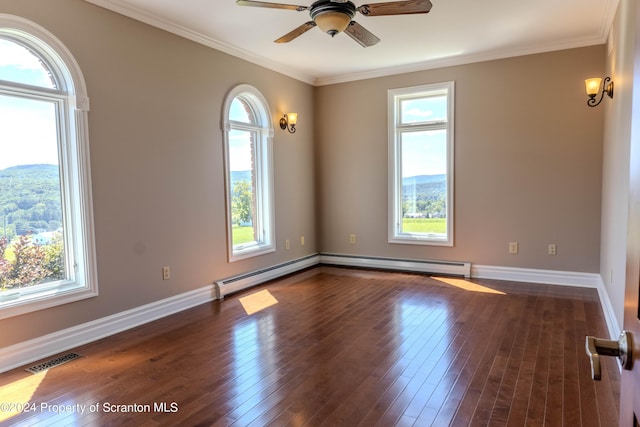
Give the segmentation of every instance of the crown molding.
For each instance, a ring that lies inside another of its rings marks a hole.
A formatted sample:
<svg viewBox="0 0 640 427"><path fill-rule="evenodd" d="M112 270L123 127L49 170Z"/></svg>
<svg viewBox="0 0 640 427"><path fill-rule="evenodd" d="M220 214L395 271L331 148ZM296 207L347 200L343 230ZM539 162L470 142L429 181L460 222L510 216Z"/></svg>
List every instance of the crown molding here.
<svg viewBox="0 0 640 427"><path fill-rule="evenodd" d="M305 83L313 84L314 77L292 69L269 59L238 48L182 26L155 15L129 5L119 0L84 0L87 2L111 11L179 36L230 55L285 75Z"/></svg>
<svg viewBox="0 0 640 427"><path fill-rule="evenodd" d="M475 54L465 55L459 55L367 71L323 77L312 76L264 57L215 39L134 7L120 0L84 0L87 2L158 28L230 55L239 58L314 86L321 86L389 76L488 61L582 47L597 45L606 43L620 0L610 0L606 1L598 35L584 38L579 38L566 42L552 44L534 45L522 48L497 49Z"/></svg>
<svg viewBox="0 0 640 427"><path fill-rule="evenodd" d="M545 53L562 50L585 47L603 44L606 42L606 38L599 37L595 38L578 39L574 41L550 45L532 46L524 48L493 50L475 54L463 55L459 55L431 60L410 64L357 73L315 79L313 83L316 86L321 86L389 76L423 71L489 61Z"/></svg>

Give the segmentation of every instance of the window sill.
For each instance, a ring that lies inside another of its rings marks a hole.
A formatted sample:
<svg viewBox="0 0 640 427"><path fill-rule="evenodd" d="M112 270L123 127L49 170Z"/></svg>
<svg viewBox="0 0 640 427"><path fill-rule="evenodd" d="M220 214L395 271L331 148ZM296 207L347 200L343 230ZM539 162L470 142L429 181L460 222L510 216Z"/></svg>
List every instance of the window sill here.
<svg viewBox="0 0 640 427"><path fill-rule="evenodd" d="M400 235L392 236L389 239L389 243L398 244L422 245L429 246L445 246L452 247L453 243L452 239L448 239L444 237L432 236L417 235L405 234Z"/></svg>
<svg viewBox="0 0 640 427"><path fill-rule="evenodd" d="M232 262L250 258L268 253L275 252L275 247L271 244L253 244L251 245L246 245L240 249L236 249L231 253L229 257L229 261Z"/></svg>
<svg viewBox="0 0 640 427"><path fill-rule="evenodd" d="M0 297L0 319L4 319L45 309L92 297L98 296L97 288L92 288L88 286L82 286L74 282L69 282L31 292L26 288L12 292L8 292L4 295Z"/></svg>

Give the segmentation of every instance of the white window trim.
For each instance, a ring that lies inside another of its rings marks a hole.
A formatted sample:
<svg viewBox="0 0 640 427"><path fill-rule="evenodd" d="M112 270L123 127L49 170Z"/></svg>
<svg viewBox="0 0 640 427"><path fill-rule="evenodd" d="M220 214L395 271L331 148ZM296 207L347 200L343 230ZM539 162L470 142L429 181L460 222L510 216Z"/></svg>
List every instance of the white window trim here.
<svg viewBox="0 0 640 427"><path fill-rule="evenodd" d="M61 179L65 194L63 198L63 208L65 212L65 249L70 252L67 257L71 280L53 282L48 286L30 287L20 289L13 293L4 295L0 301L0 319L11 317L96 296L98 295L98 283L91 185L88 120L89 102L84 78L78 65L70 51L52 34L38 25L20 17L0 13L0 35L26 44L47 63L60 86L57 91L52 91L52 97L56 92L62 106L60 131L66 143L60 151ZM26 85L0 84L3 90L25 95L38 93L40 90L30 90Z"/></svg>
<svg viewBox="0 0 640 427"><path fill-rule="evenodd" d="M448 246L454 246L454 114L455 86L454 81L388 90L388 168L389 172L388 205L388 243L423 245ZM448 109L447 114L448 118L446 126L447 134L447 228L446 237L398 232L402 218L402 203L400 199L402 192L402 180L398 178L401 167L401 149L398 136L402 130L417 129L425 126L408 124L399 127L399 101L404 97L414 97L432 92L447 91L448 95Z"/></svg>
<svg viewBox="0 0 640 427"><path fill-rule="evenodd" d="M246 84L240 84L232 89L227 95L223 108L223 120L222 124L224 143L225 186L227 225L227 245L229 262L245 259L276 251L275 240L274 188L273 171L273 143L274 131L272 126L271 113L267 102L263 95L253 86ZM229 133L232 128L257 132L256 148L260 161L255 164L256 172L260 177L256 196L262 199L257 205L260 210L256 216L258 220L255 226L261 228L262 241L248 243L240 248L234 248L232 237L231 192L231 187L229 157ZM249 126L245 123L236 122L229 119L230 106L233 100L239 95L248 99L255 108L257 126Z"/></svg>

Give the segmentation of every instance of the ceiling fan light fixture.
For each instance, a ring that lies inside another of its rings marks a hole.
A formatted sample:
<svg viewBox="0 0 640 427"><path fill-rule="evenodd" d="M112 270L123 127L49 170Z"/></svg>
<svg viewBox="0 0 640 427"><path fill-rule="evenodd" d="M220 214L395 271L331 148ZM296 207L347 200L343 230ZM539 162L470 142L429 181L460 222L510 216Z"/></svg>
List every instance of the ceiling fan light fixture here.
<svg viewBox="0 0 640 427"><path fill-rule="evenodd" d="M428 13L432 7L431 0L407 0L385 1L372 4L363 4L358 7L350 0L316 0L309 6L296 6L296 5L255 0L236 0L236 5L278 9L293 10L300 12L308 10L312 20L304 23L273 42L278 43L287 43L302 35L315 26L333 37L342 31L363 47L371 47L381 40L353 19L358 12L363 16L374 16L420 14Z"/></svg>
<svg viewBox="0 0 640 427"><path fill-rule="evenodd" d="M315 18L315 22L320 29L324 32L332 36L332 37L346 29L351 21L351 17L341 12L327 12L319 15Z"/></svg>
<svg viewBox="0 0 640 427"><path fill-rule="evenodd" d="M347 28L355 15L356 11L355 5L351 1L341 2L336 2L329 0L320 0L313 3L310 8L310 13L311 17L316 24L322 31L327 33L333 37Z"/></svg>

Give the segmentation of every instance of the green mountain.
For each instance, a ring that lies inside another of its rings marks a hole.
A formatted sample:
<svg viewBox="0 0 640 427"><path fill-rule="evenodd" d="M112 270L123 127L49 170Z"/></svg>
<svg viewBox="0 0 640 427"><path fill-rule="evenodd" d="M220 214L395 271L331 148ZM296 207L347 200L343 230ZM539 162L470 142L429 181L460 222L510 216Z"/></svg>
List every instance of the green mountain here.
<svg viewBox="0 0 640 427"><path fill-rule="evenodd" d="M438 175L423 175L403 178L403 215L408 216L420 215L419 216L438 218L446 216L446 200L447 186L446 175L442 174Z"/></svg>
<svg viewBox="0 0 640 427"><path fill-rule="evenodd" d="M403 178L403 185L423 184L442 183L446 184L446 174L439 174L435 175L422 175Z"/></svg>
<svg viewBox="0 0 640 427"><path fill-rule="evenodd" d="M247 170L245 171L231 171L231 181L232 185L238 182L246 181L247 182L251 182L252 175L252 171L251 170Z"/></svg>
<svg viewBox="0 0 640 427"><path fill-rule="evenodd" d="M58 230L62 225L62 215L59 172L57 165L37 164L39 165L23 165L10 167L0 171L0 236L14 237L12 236Z"/></svg>

